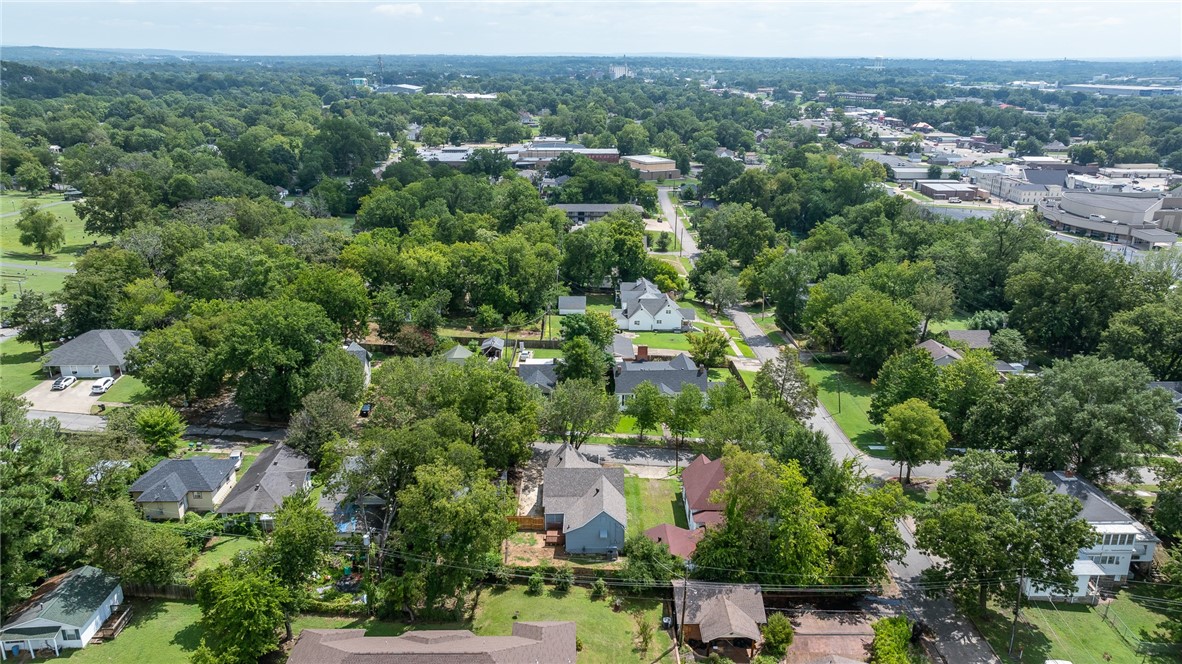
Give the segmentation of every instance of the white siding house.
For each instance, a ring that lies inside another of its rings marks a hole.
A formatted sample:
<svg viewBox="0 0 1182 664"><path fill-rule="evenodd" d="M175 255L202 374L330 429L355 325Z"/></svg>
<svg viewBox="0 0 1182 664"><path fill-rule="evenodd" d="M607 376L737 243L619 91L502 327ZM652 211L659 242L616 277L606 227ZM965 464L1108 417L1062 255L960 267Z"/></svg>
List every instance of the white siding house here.
<svg viewBox="0 0 1182 664"><path fill-rule="evenodd" d="M14 611L13 616L0 630L0 655L4 660L16 649L22 652L50 649L59 654L62 648L84 648L110 617L120 609L124 598L119 579L91 566L83 566L49 580L39 588L25 604Z"/></svg>
<svg viewBox="0 0 1182 664"><path fill-rule="evenodd" d="M690 329L692 323L696 318L696 312L691 308L679 307L675 301L650 281L643 279L635 282L621 282L617 296L621 306L611 312L621 330L628 331L684 331Z"/></svg>

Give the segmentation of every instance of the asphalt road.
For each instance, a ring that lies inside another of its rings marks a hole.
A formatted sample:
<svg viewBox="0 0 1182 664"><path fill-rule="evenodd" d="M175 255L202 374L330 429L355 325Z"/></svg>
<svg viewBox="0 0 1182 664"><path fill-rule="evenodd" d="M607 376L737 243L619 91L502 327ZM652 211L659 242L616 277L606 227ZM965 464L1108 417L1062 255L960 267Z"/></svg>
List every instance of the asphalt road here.
<svg viewBox="0 0 1182 664"><path fill-rule="evenodd" d="M658 187L658 200L665 218L672 224L676 218L676 232L682 247L683 254L693 260L699 252L696 242L685 226L685 219L678 216L669 194L673 189L669 187Z"/></svg>
<svg viewBox="0 0 1182 664"><path fill-rule="evenodd" d="M104 417L85 414L38 410L28 410L26 417L31 420L47 420L53 418L58 419L61 430L79 432L93 432L104 431L106 427L106 421Z"/></svg>

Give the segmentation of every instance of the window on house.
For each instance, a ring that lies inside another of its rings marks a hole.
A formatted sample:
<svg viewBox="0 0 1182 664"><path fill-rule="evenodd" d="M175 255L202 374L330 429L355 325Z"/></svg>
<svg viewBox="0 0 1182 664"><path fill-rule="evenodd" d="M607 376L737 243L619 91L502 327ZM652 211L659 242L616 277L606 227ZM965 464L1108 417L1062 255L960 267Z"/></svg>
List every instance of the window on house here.
<svg viewBox="0 0 1182 664"><path fill-rule="evenodd" d="M1120 556L1103 555L1101 556L1091 556L1092 561L1100 565L1117 565L1120 561Z"/></svg>
<svg viewBox="0 0 1182 664"><path fill-rule="evenodd" d="M658 324L662 324L663 322L663 321L659 319L655 321Z"/></svg>
<svg viewBox="0 0 1182 664"><path fill-rule="evenodd" d="M607 539L608 535L607 530L602 528L599 532L599 538L602 539Z"/></svg>
<svg viewBox="0 0 1182 664"><path fill-rule="evenodd" d="M76 641L80 640L80 631L77 629L70 630L68 629L62 629L62 636L63 640L68 641Z"/></svg>
<svg viewBox="0 0 1182 664"><path fill-rule="evenodd" d="M202 492L194 492L194 498L198 498L199 499L203 497L203 496Z"/></svg>

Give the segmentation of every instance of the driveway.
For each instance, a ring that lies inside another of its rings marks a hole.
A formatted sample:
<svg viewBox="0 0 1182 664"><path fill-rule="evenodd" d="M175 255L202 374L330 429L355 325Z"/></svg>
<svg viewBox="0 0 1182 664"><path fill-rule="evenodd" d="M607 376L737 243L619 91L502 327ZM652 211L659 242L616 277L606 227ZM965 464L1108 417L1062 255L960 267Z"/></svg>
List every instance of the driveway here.
<svg viewBox="0 0 1182 664"><path fill-rule="evenodd" d="M80 379L67 389L59 391L51 391L53 380L45 380L21 396L30 402L30 409L34 410L81 414L90 414L92 407L98 403L99 396L89 394L95 379Z"/></svg>
<svg viewBox="0 0 1182 664"><path fill-rule="evenodd" d="M40 420L57 419L62 430L78 432L95 432L104 431L106 427L106 421L104 417L83 414L37 410L28 410L26 417L30 420Z"/></svg>

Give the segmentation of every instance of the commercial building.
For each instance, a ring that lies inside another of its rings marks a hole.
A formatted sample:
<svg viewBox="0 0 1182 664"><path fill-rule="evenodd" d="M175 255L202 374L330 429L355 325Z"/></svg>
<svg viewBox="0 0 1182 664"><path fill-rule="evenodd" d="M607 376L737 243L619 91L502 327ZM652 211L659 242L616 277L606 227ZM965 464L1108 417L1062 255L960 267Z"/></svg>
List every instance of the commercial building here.
<svg viewBox="0 0 1182 664"><path fill-rule="evenodd" d="M643 214L643 208L637 205L629 204L605 204L577 203L575 204L556 204L551 207L562 211L573 224L580 225L599 220L611 213L621 209L628 209Z"/></svg>
<svg viewBox="0 0 1182 664"><path fill-rule="evenodd" d="M511 159L518 168L533 168L547 165L551 161L565 154L575 154L584 156L595 161L606 163L619 163L620 152L614 148L588 148L582 144L568 142L564 139L556 137L542 137L537 140L520 145L508 146L502 149L502 154Z"/></svg>
<svg viewBox="0 0 1182 664"><path fill-rule="evenodd" d="M1063 90L1085 92L1108 96L1126 96L1149 97L1182 95L1182 88L1178 87L1154 86L1124 85L1100 84L1091 83L1087 84L1070 84L1061 86Z"/></svg>
<svg viewBox="0 0 1182 664"><path fill-rule="evenodd" d="M853 92L846 92L835 92L834 97L839 100L854 102L859 104L872 103L876 100L877 94L873 93Z"/></svg>
<svg viewBox="0 0 1182 664"><path fill-rule="evenodd" d="M1112 194L1076 191L1065 191L1057 201L1045 201L1038 206L1038 210L1054 228L1102 240L1126 244L1136 249L1154 249L1172 246L1177 240L1177 234L1158 227L1158 218L1174 223L1173 210L1167 215L1163 209L1165 199L1152 194Z"/></svg>
<svg viewBox="0 0 1182 664"><path fill-rule="evenodd" d="M981 199L985 198L977 187L967 183L945 180L917 180L914 184L914 189L922 194L938 200L945 200L956 198L966 201Z"/></svg>
<svg viewBox="0 0 1182 664"><path fill-rule="evenodd" d="M374 93L393 94L415 94L423 92L423 87L409 84L395 84L380 86L374 89Z"/></svg>
<svg viewBox="0 0 1182 664"><path fill-rule="evenodd" d="M862 158L878 162L887 168L888 178L895 182L912 181L928 178L928 168L926 164L892 155L868 152L860 154Z"/></svg>
<svg viewBox="0 0 1182 664"><path fill-rule="evenodd" d="M649 155L631 155L622 157L623 161L631 168L638 171L642 180L676 179L681 177L681 173L676 167L675 160Z"/></svg>
<svg viewBox="0 0 1182 664"><path fill-rule="evenodd" d="M457 169L463 168L472 153L472 148L460 146L446 146L438 148L423 148L418 150L419 157L425 162L432 164L442 164Z"/></svg>

